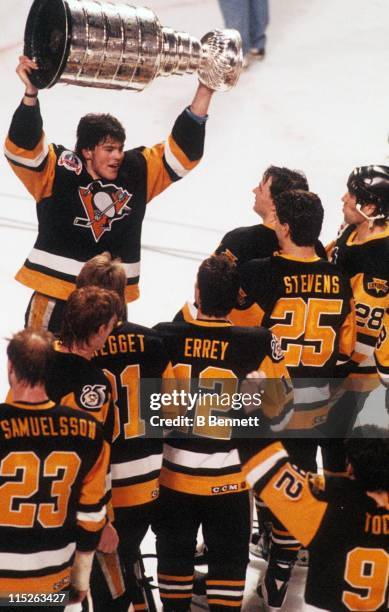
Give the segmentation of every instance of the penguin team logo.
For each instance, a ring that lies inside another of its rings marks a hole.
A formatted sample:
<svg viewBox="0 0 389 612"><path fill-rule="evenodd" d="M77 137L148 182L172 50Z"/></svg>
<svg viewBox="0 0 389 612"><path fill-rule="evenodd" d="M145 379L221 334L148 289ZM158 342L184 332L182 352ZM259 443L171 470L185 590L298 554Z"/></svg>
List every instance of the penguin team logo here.
<svg viewBox="0 0 389 612"><path fill-rule="evenodd" d="M131 210L128 204L133 194L113 184L104 185L99 181L94 181L86 187L79 187L79 195L86 214L86 218L80 217L76 217L74 221L74 225L91 229L95 242L98 242L101 237L106 231L110 231L113 222L121 220L126 216L130 214Z"/></svg>
<svg viewBox="0 0 389 612"><path fill-rule="evenodd" d="M272 335L271 344L271 348L272 356L275 361L279 361L283 358L285 353L281 347L281 344L279 339L273 334Z"/></svg>
<svg viewBox="0 0 389 612"><path fill-rule="evenodd" d="M82 172L82 163L79 157L73 152L68 150L64 150L61 154L58 160L58 165L64 167L68 170L74 172L78 175Z"/></svg>
<svg viewBox="0 0 389 612"><path fill-rule="evenodd" d="M95 384L97 385L85 385L82 390L80 397L80 402L84 408L91 410L95 410L100 409L103 405L105 401L106 395L106 389L105 385Z"/></svg>

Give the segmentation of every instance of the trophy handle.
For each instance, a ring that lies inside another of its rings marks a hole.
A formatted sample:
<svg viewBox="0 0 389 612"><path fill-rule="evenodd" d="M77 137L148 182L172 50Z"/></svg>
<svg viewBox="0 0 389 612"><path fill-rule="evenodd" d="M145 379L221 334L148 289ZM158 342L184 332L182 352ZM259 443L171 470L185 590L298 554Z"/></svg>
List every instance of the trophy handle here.
<svg viewBox="0 0 389 612"><path fill-rule="evenodd" d="M198 71L199 80L209 88L219 91L227 91L236 85L242 69L243 63L242 42L240 33L236 30L232 29L226 29L222 30L216 29L207 33L201 38L202 50L202 58L200 67Z"/></svg>

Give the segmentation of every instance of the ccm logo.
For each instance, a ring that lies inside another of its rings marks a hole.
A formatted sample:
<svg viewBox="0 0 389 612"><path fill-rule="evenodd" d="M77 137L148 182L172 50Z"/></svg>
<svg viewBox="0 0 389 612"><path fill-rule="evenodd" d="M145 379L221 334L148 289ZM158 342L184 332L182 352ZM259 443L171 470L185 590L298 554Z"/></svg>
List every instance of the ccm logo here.
<svg viewBox="0 0 389 612"><path fill-rule="evenodd" d="M237 491L239 488L237 484L225 484L227 485L212 487L211 492L212 490L212 494L226 493L227 492Z"/></svg>

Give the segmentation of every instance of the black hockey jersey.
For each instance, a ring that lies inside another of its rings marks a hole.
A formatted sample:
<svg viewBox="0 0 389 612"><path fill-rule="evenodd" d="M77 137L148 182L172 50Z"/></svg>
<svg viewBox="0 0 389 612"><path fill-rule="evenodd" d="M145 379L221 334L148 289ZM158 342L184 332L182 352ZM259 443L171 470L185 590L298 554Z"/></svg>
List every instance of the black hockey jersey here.
<svg viewBox="0 0 389 612"><path fill-rule="evenodd" d="M321 483L317 486L318 479L305 474L289 463L287 453L280 442L275 442L259 450L258 441L251 440L239 450L247 480L268 507L294 536L308 549L310 554L305 599L308 604L333 612L358 611L387 611L389 591L389 558L388 549L389 507L378 507L375 501L359 488L356 482L343 478L330 478L325 480L324 491Z"/></svg>
<svg viewBox="0 0 389 612"><path fill-rule="evenodd" d="M271 256L274 252L279 250L279 245L275 231L272 227L265 224L258 224L251 226L237 228L227 233L223 238L215 253L217 255L223 254L227 256L238 265L242 265L252 259L258 259ZM318 240L316 244L316 252L319 257L326 257L326 252L321 242Z"/></svg>
<svg viewBox="0 0 389 612"><path fill-rule="evenodd" d="M54 401L63 405L82 409L94 416L103 426L105 438L108 442L112 441L115 424L115 416L110 384L100 368L90 361L81 356L70 353L61 352L60 344L56 342L55 346L56 350L55 357L46 388L48 396Z"/></svg>
<svg viewBox="0 0 389 612"><path fill-rule="evenodd" d="M385 316L383 325L379 336L377 342L374 355L378 373L380 377L382 382L385 386L389 387L389 310L387 310Z"/></svg>
<svg viewBox="0 0 389 612"><path fill-rule="evenodd" d="M356 236L356 230L354 225L346 226L330 249L331 253L331 260L349 277L355 301L357 331L356 346L352 357L353 365L343 387L363 391L373 390L379 384L374 360L374 348L382 328L385 312L389 305L389 222L380 233L374 234L363 242L355 242Z"/></svg>
<svg viewBox="0 0 389 612"><path fill-rule="evenodd" d="M155 327L164 339L172 364L178 387L191 395L191 402L182 414L183 418L164 442L163 461L160 482L166 487L189 494L208 495L238 493L246 488L238 456L234 417L246 412L243 397L239 392L240 382L249 373L255 370L261 370L267 379L263 394L256 405L250 408L258 417L258 423L248 424L251 429L250 436L263 435L267 432L281 430L289 419L292 404L287 381L288 376L277 339L265 329L235 328L227 321L196 320L192 323L160 323Z"/></svg>
<svg viewBox="0 0 389 612"><path fill-rule="evenodd" d="M173 375L168 356L160 338L156 332L148 328L128 322L124 322L118 325L107 339L103 348L96 353L93 363L104 370L105 376L110 380L117 415L111 459L112 493L112 502L114 507L130 507L154 501L158 496L158 482L162 461L162 433L160 428L154 430L150 425L150 398L152 393L161 393L163 389L162 378L172 382Z"/></svg>
<svg viewBox="0 0 389 612"><path fill-rule="evenodd" d="M341 274L333 264L317 257L309 259L300 259L280 254L276 254L270 258L248 262L241 269L241 282L240 309L233 310L229 316L234 323L243 324L247 319L251 324L262 325L269 329L280 339L282 348L285 352L285 362L293 382L295 408L293 416L288 425L288 429L310 429L326 420L330 392L329 381L334 375L335 366L348 360L355 346L355 320L350 282Z"/></svg>
<svg viewBox="0 0 389 612"><path fill-rule="evenodd" d="M264 224L256 224L258 225L237 228L227 233L223 238L216 250L214 255L225 255L238 266L242 265L253 259L269 257L280 248L275 231L272 227ZM193 303L188 301L174 317L174 321L183 321L191 322L197 318L197 308ZM326 258L326 251L322 243L318 240L315 246L317 256ZM250 325L251 321L247 320L241 325Z"/></svg>
<svg viewBox="0 0 389 612"><path fill-rule="evenodd" d="M38 234L34 247L16 277L22 283L39 292L65 301L74 289L75 279L85 262L98 253L109 251L114 257L120 257L126 270L127 280L126 300L130 301L139 297L138 284L140 269L140 251L141 229L147 203L175 181L181 178L196 166L202 155L205 130L205 126L198 123L185 111L179 116L167 141L150 148L143 147L126 151L117 179L113 183L103 179L94 180L87 172L81 160L75 153L60 146L47 143L42 128L42 120L38 104L32 107L22 103L15 112L5 146L5 154L14 171L37 202Z"/></svg>
<svg viewBox="0 0 389 612"><path fill-rule="evenodd" d="M104 500L105 480L109 459L109 445L104 441L101 427L94 418L82 411L58 405L49 401L42 403L14 402L0 405L0 589L1 593L18 592L43 593L60 591L69 585L71 567L75 548L86 551L92 550L97 546L101 531L106 521Z"/></svg>

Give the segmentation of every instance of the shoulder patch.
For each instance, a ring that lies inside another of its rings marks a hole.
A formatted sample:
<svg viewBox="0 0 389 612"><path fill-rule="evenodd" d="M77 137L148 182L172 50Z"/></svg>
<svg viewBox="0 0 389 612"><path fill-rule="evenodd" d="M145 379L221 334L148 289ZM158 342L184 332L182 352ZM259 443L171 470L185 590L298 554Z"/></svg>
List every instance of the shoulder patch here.
<svg viewBox="0 0 389 612"><path fill-rule="evenodd" d="M370 295L379 296L385 296L388 294L389 290L388 280L380 278L372 277L366 279L367 291Z"/></svg>
<svg viewBox="0 0 389 612"><path fill-rule="evenodd" d="M58 160L58 165L63 167L68 170L74 172L78 175L82 172L82 163L79 157L73 152L69 150L64 150L61 154Z"/></svg>
<svg viewBox="0 0 389 612"><path fill-rule="evenodd" d="M86 409L91 410L96 410L100 409L103 405L106 399L107 389L105 385L96 384L94 385L86 385L82 388L80 398L80 402L82 406Z"/></svg>
<svg viewBox="0 0 389 612"><path fill-rule="evenodd" d="M284 355L284 351L282 350L280 340L273 334L272 333L271 345L271 349L272 357L274 361L280 361L283 359Z"/></svg>

